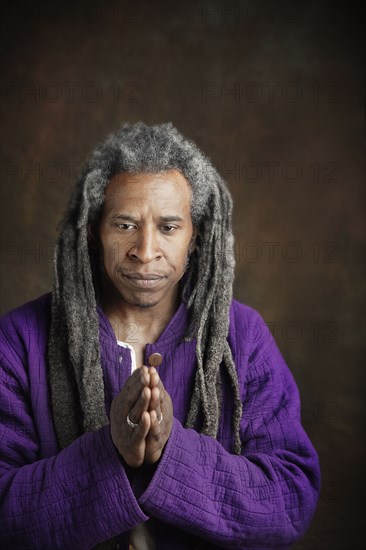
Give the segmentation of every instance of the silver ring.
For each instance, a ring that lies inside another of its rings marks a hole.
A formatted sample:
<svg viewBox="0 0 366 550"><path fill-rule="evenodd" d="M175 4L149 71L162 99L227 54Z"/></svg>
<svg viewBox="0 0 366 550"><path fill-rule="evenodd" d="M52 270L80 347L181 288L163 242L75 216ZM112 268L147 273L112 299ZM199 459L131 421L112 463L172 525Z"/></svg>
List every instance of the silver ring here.
<svg viewBox="0 0 366 550"><path fill-rule="evenodd" d="M160 420L158 420L158 424L160 425L163 420L163 413L161 412Z"/></svg>
<svg viewBox="0 0 366 550"><path fill-rule="evenodd" d="M136 423L132 422L129 416L129 414L128 414L126 419L127 423L131 428L135 429L138 425L138 423Z"/></svg>

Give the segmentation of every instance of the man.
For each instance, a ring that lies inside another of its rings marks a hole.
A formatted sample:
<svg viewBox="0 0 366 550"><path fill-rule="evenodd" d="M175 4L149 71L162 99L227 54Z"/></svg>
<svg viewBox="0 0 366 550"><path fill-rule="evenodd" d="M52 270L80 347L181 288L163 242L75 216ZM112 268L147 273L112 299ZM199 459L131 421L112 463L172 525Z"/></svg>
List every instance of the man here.
<svg viewBox="0 0 366 550"><path fill-rule="evenodd" d="M230 195L222 179L201 152L169 123L150 127L141 123L123 127L95 149L79 178L62 224L55 256L54 291L2 317L0 387L1 494L0 548L49 549L131 548L137 550L223 548L286 548L304 534L315 510L319 489L319 468L317 456L299 421L299 395L292 377L263 319L252 309L231 299L234 268Z"/></svg>

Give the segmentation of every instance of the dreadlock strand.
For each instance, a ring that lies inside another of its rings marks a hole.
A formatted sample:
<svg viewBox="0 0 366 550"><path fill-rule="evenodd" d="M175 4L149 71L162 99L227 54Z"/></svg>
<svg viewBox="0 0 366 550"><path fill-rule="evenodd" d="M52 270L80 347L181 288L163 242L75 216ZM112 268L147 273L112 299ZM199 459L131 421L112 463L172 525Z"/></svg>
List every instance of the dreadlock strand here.
<svg viewBox="0 0 366 550"><path fill-rule="evenodd" d="M242 415L242 404L240 396L237 373L234 362L232 356L231 349L227 343L224 355L224 361L226 369L230 377L233 391L234 391L234 413L233 420L234 442L234 452L240 455L242 446L241 442L240 433L240 423Z"/></svg>
<svg viewBox="0 0 366 550"><path fill-rule="evenodd" d="M87 230L88 213L90 206L87 193L89 185L88 179L84 188L75 238L76 242L75 261L78 265L81 273L76 282L77 286L78 307L70 307L70 315L78 328L76 338L87 342L87 346L82 348L70 338L71 354L75 368L83 412L83 423L86 431L93 431L103 426L107 421L105 410L102 368L99 359L99 346L98 337L99 321L97 315L95 297L90 266L88 259ZM85 311L87 314L85 319Z"/></svg>
<svg viewBox="0 0 366 550"><path fill-rule="evenodd" d="M66 351L68 348L67 335L65 331L65 326L67 321L60 297L61 292L60 283L61 274L60 259L62 255L62 239L55 248L55 269L54 290L52 300L52 312L48 351L48 359L50 367L48 375L51 387L52 402L52 406L56 432L61 449L69 444L81 434L80 409L76 388L75 374L72 369Z"/></svg>
<svg viewBox="0 0 366 550"><path fill-rule="evenodd" d="M219 272L217 258L222 247L217 219L220 215L218 193L215 189L212 202L213 207L212 232L206 247L210 254L202 254L203 261L208 257L211 261L211 270L205 269L211 273L210 284L207 292L207 284L201 286L202 293L197 293L196 301L197 309L200 309L200 323L197 333L196 355L199 368L199 400L197 391L193 395L192 404L197 415L199 408L199 402L202 403L203 415L203 432L216 438L220 413L219 401L217 396L216 383L220 364L217 360L216 340L219 326L217 317L210 315L215 305L214 301L219 278ZM190 422L194 422L193 411L192 408L188 417ZM201 365L205 360L205 366Z"/></svg>

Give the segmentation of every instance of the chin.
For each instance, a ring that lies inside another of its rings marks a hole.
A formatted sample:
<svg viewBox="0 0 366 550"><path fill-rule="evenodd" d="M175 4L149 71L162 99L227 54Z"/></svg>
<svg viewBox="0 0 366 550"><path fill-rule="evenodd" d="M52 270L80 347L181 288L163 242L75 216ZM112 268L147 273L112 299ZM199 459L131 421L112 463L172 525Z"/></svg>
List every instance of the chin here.
<svg viewBox="0 0 366 550"><path fill-rule="evenodd" d="M142 308L147 308L156 306L159 302L159 300L153 300L147 301L143 299L140 299L132 297L129 301L131 305Z"/></svg>
<svg viewBox="0 0 366 550"><path fill-rule="evenodd" d="M159 303L157 302L155 303L139 303L133 304L140 308L145 309L156 306Z"/></svg>

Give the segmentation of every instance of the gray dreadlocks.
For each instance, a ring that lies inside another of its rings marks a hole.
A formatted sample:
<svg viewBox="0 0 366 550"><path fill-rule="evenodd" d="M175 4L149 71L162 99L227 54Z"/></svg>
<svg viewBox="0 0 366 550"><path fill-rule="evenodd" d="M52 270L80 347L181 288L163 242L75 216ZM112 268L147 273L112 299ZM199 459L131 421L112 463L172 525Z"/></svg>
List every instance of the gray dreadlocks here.
<svg viewBox="0 0 366 550"><path fill-rule="evenodd" d="M222 365L230 379L234 398L233 420L234 440L233 451L239 455L241 448L239 427L242 411L237 374L227 338L234 272L233 237L231 227L232 200L224 182L210 162L195 144L185 138L169 123L151 126L139 123L133 125L125 124L94 150L77 181L60 228L60 234L55 251L54 284L52 298L52 315L48 351L49 373L54 421L60 446L64 447L86 431L94 431L107 423L104 401L104 388L99 348L99 325L97 309L98 291L98 269L88 242L88 224L95 225L98 221L102 210L106 185L113 175L122 172L134 173L147 172L157 173L173 169L179 170L189 182L192 190L191 211L192 222L198 230L195 249L189 258L188 265L181 288L181 298L190 312L188 327L184 337L187 342L196 337L196 377L185 427L194 427L200 414L202 419L201 432L215 438L218 432L221 410L221 397L220 369Z"/></svg>

